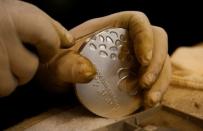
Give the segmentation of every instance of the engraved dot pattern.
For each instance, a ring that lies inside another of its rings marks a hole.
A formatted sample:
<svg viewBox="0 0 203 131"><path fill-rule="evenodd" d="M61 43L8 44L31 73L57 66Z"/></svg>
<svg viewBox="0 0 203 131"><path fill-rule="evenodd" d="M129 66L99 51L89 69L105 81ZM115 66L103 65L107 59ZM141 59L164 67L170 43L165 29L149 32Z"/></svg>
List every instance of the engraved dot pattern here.
<svg viewBox="0 0 203 131"><path fill-rule="evenodd" d="M105 31L100 33L96 35L90 40L89 45L90 51L94 51L98 52L99 56L101 56L103 58L109 57L111 60L115 60L118 59L118 53L123 44L126 44L127 42L127 38L126 34L117 31L111 30L107 30Z"/></svg>
<svg viewBox="0 0 203 131"><path fill-rule="evenodd" d="M127 30L120 28L110 28L112 29L107 29L96 34L88 40L86 44L80 53L89 59L95 66L97 70L97 75L93 80L88 83L84 84L76 84L76 92L79 99L84 106L94 113L101 116L106 117L117 117L126 115L131 113L135 111L138 107L134 97L120 90L119 84L122 80L128 76L129 70L127 66L129 64L121 64L118 58L122 45L128 44Z"/></svg>

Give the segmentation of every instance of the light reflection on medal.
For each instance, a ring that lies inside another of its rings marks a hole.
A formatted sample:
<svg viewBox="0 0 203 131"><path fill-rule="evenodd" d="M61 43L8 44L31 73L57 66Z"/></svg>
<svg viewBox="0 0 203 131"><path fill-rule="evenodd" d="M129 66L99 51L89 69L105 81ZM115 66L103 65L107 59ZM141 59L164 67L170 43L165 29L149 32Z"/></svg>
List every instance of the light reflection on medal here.
<svg viewBox="0 0 203 131"><path fill-rule="evenodd" d="M128 77L129 71L129 66L128 62L124 63L119 60L119 53L123 45L128 43L127 30L120 28L111 28L98 33L90 39L88 39L87 43L83 48L80 53L84 56L88 58L95 66L97 70L97 74L93 80L88 83L84 84L76 84L76 92L77 96L82 104L88 109L92 112L100 116L112 118L124 116L132 113L140 107L140 103L141 101L139 95L131 95L128 93L121 90L121 81Z"/></svg>

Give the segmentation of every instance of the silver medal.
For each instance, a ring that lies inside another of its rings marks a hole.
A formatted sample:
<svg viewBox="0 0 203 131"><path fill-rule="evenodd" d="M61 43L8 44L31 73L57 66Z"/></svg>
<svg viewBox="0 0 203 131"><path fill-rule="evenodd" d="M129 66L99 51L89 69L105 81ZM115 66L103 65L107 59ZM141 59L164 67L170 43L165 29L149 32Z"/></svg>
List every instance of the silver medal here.
<svg viewBox="0 0 203 131"><path fill-rule="evenodd" d="M96 34L91 38L87 42L83 48L80 53L87 58L93 63L97 70L97 75L93 80L88 83L84 84L76 84L76 92L77 96L82 104L88 109L92 112L100 116L112 118L124 116L129 114L135 111L140 105L140 98L130 95L119 88L119 83L128 76L128 63L124 64L119 61L118 56L122 46L123 45L128 43L128 33L126 29L120 28L110 28L112 29L107 29Z"/></svg>

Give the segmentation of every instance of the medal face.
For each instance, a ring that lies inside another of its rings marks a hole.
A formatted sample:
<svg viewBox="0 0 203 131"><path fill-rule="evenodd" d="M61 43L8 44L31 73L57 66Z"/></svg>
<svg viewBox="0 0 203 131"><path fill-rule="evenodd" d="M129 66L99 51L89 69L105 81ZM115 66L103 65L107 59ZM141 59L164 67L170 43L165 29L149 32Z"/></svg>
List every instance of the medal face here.
<svg viewBox="0 0 203 131"><path fill-rule="evenodd" d="M128 67L128 63L121 63L118 57L121 49L124 44L128 44L128 33L126 29L120 28L110 28L112 29L107 29L96 34L92 38L88 39L85 45L82 49L80 53L87 58L93 63L97 70L97 74L93 80L88 83L82 84L76 84L76 92L77 96L82 104L88 109L92 112L100 116L112 118L124 116L129 114L135 111L140 105L140 100L139 96L130 95L120 89L120 82L127 77L129 72Z"/></svg>

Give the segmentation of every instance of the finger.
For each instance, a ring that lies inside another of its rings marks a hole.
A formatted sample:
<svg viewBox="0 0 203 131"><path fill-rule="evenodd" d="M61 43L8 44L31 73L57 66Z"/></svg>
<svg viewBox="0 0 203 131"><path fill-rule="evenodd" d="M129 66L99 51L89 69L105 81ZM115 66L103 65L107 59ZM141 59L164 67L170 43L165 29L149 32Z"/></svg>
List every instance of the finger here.
<svg viewBox="0 0 203 131"><path fill-rule="evenodd" d="M124 11L126 12L121 12L117 13L107 16L90 20L70 30L71 34L75 37L76 40L82 37L93 34L98 31L105 29L105 28L116 27L124 28L129 30L129 33L134 45L136 56L139 62L143 65L148 65L151 59L153 44L153 35L150 23L146 16L143 13L134 11Z"/></svg>
<svg viewBox="0 0 203 131"><path fill-rule="evenodd" d="M8 48L7 50L9 55L9 59L12 72L15 76L18 81L18 84L21 85L22 85L30 81L33 77L37 70L39 63L37 56L25 48L15 35L16 34L10 33L13 39L7 39L7 43L6 44Z"/></svg>
<svg viewBox="0 0 203 131"><path fill-rule="evenodd" d="M166 91L169 85L172 72L171 69L171 65L169 56L167 56L167 57L164 64L163 68L159 76L159 80L158 78L156 82L155 82L150 90L146 92L145 99L145 105L149 107L151 107L160 102L162 97Z"/></svg>
<svg viewBox="0 0 203 131"><path fill-rule="evenodd" d="M11 9L8 11L11 16L16 29L19 36L23 42L32 44L36 47L40 56L40 61L44 63L45 62L49 61L57 52L60 46L60 40L57 33L48 17L47 19L44 14L40 9L35 6L32 5L25 2L17 1L15 1L13 5L11 2ZM14 7L17 6L19 7Z"/></svg>
<svg viewBox="0 0 203 131"><path fill-rule="evenodd" d="M96 70L94 66L89 60L75 52L71 51L67 52L69 53L66 52L59 57L61 58L57 58L56 62L55 60L56 69L57 79L59 79L59 81L61 81L69 83L81 83L88 82L91 80L92 80L96 73Z"/></svg>
<svg viewBox="0 0 203 131"><path fill-rule="evenodd" d="M69 47L70 47L74 45L74 39L72 35L58 22L52 19L51 18L52 23L58 34L61 42L61 47L66 47L64 48Z"/></svg>
<svg viewBox="0 0 203 131"><path fill-rule="evenodd" d="M125 92L131 95L136 95L138 92L138 86L137 81L134 76L128 76L125 78L124 76L124 80L123 78L119 83L119 86L118 86L120 90Z"/></svg>
<svg viewBox="0 0 203 131"><path fill-rule="evenodd" d="M8 49L8 50L10 58L11 69L13 73L16 77L18 81L18 84L21 85L25 84L31 80L34 76L36 72L39 65L39 61L37 56L36 55L32 53L23 46L20 42L15 42L17 43L12 43L12 45L10 43L6 45L11 48ZM10 47L12 46L12 48Z"/></svg>
<svg viewBox="0 0 203 131"><path fill-rule="evenodd" d="M154 37L154 41L153 54L152 59L149 65L146 69L140 80L140 83L141 87L145 88L149 88L155 81L159 74L163 66L167 55L168 49L168 41L167 34L162 28L154 26L152 26Z"/></svg>
<svg viewBox="0 0 203 131"><path fill-rule="evenodd" d="M10 25L7 30L4 31L1 35L3 39L2 39L7 48L7 51L9 59L10 68L12 72L15 76L18 81L18 84L21 85L26 83L31 80L32 76L33 77L37 70L39 62L37 56L28 51L22 44L15 32L11 29L15 28L11 25Z"/></svg>
<svg viewBox="0 0 203 131"><path fill-rule="evenodd" d="M132 41L136 57L141 64L143 66L144 66L148 65L151 60L152 56L153 44L153 34L150 23L149 22L146 16L142 13L139 13L132 15L130 20L129 23L129 30L130 40Z"/></svg>
<svg viewBox="0 0 203 131"><path fill-rule="evenodd" d="M13 92L17 86L17 81L13 75L12 74L9 63L8 53L6 48L0 41L0 97L7 96Z"/></svg>

